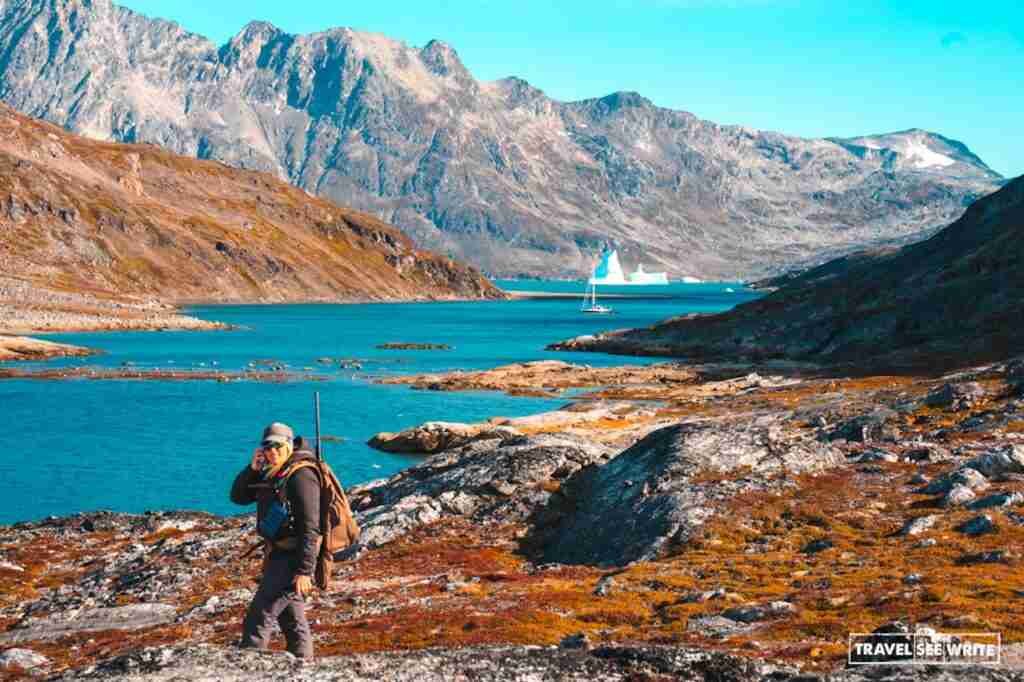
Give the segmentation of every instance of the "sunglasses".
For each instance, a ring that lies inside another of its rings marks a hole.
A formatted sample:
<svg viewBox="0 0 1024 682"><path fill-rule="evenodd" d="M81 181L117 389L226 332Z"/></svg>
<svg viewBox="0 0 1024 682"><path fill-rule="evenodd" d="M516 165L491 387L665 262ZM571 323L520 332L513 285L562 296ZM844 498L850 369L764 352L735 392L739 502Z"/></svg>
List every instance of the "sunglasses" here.
<svg viewBox="0 0 1024 682"><path fill-rule="evenodd" d="M274 450L282 448L284 444L276 442L269 442L262 445L262 449L267 450Z"/></svg>

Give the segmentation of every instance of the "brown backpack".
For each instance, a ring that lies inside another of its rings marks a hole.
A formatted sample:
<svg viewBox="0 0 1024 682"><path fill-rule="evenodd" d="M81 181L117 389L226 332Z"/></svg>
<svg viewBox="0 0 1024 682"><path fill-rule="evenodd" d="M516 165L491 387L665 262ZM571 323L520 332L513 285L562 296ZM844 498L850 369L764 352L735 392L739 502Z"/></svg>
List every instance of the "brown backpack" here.
<svg viewBox="0 0 1024 682"><path fill-rule="evenodd" d="M339 481L328 464L323 461L314 462L309 460L304 460L295 464L284 473L286 479L300 469L307 467L313 468L318 474L321 485L321 498L320 503L321 517L320 528L322 540L317 560L314 581L321 590L329 590L333 571L334 555L338 552L354 544L359 538L361 531L353 516L347 497Z"/></svg>

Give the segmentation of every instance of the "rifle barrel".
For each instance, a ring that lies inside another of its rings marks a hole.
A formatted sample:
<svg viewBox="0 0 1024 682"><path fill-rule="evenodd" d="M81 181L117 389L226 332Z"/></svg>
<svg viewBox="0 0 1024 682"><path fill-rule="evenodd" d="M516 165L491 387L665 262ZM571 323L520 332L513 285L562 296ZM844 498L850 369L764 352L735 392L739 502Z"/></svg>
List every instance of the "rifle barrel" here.
<svg viewBox="0 0 1024 682"><path fill-rule="evenodd" d="M318 461L322 459L320 412L320 396L318 390L314 394L315 427L316 449L316 456Z"/></svg>

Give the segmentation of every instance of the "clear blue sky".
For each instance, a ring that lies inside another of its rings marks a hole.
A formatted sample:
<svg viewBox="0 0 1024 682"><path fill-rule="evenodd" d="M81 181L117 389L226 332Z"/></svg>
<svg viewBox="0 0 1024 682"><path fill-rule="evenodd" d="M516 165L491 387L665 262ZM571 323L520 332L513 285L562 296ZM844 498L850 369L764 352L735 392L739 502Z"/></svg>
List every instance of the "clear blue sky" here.
<svg viewBox="0 0 1024 682"><path fill-rule="evenodd" d="M464 0L340 2L334 1L229 0L201 3L172 0L121 0L121 4L148 15L168 18L221 44L252 19L266 20L293 34L340 26L383 33L417 46L437 37L453 46L477 79L490 80L515 74L557 99L572 100L605 95L616 90L636 90L663 107L688 110L704 118L805 136L849 136L921 127L963 141L995 170L1009 177L1024 174L1024 4L1017 0L995 0L974 3L933 0L852 0L610 0L604 3L584 0Z"/></svg>

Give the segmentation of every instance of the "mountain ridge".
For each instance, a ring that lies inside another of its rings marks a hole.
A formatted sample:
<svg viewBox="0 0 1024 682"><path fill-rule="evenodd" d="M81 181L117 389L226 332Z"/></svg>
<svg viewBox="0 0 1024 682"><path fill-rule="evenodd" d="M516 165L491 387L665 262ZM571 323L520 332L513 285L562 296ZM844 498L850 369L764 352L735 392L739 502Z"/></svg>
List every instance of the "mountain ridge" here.
<svg viewBox="0 0 1024 682"><path fill-rule="evenodd" d="M698 360L778 360L836 364L853 371L921 371L927 373L983 362L1004 361L1024 351L1024 341L1014 325L1024 312L1020 299L1024 286L1022 237L1024 233L1024 179L1023 175L971 205L960 219L923 241L902 247L868 250L845 256L802 273L766 282L779 288L765 297L716 315L694 315L666 320L648 328L620 331L553 344L552 349L600 351L647 355L669 355Z"/></svg>
<svg viewBox="0 0 1024 682"><path fill-rule="evenodd" d="M0 9L0 98L19 109L93 137L157 143L176 152L273 173L307 190L372 213L402 228L419 244L450 253L498 274L578 275L588 269L603 242L616 242L624 258L681 276L754 277L878 242L910 237L953 221L971 201L998 188L1003 180L964 145L930 133L912 145L897 133L846 139L804 138L706 121L689 112L660 108L638 93L625 91L573 102L556 101L521 78L475 81L453 47L436 39L419 48L385 36L341 27L293 36L268 22L250 21L221 46L168 20L155 21L105 0L8 0ZM919 168L874 138L916 150L919 160L945 164Z"/></svg>

